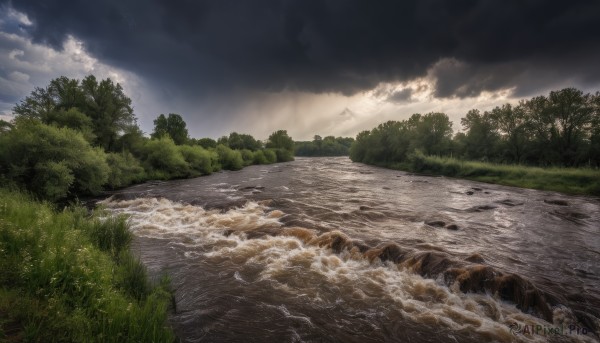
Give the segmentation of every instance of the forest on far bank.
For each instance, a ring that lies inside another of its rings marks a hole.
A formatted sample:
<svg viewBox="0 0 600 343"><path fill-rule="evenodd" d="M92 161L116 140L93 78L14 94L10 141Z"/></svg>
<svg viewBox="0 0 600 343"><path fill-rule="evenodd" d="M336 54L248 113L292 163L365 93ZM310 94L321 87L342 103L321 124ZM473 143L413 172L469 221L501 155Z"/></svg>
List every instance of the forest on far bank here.
<svg viewBox="0 0 600 343"><path fill-rule="evenodd" d="M298 156L348 156L350 148L355 139L351 137L338 137L330 136L322 137L318 135L315 135L313 141L295 141L295 155Z"/></svg>
<svg viewBox="0 0 600 343"><path fill-rule="evenodd" d="M384 165L407 161L410 155L417 151L427 156L450 157L465 160L545 167L600 167L600 91L593 94L583 92L574 88L567 88L557 91L551 91L547 97L543 95L520 101L517 105L507 104L495 108L489 111L471 110L460 120L464 131L453 134L452 123L447 115L443 113L414 114L407 120L386 122L370 130L360 132L350 150L350 156L353 161Z"/></svg>

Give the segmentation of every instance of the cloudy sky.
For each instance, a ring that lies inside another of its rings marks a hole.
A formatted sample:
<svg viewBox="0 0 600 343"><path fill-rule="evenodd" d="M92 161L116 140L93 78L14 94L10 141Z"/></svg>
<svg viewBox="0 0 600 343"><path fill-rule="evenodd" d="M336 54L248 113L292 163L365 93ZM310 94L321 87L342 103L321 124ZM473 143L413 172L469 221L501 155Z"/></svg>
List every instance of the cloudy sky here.
<svg viewBox="0 0 600 343"><path fill-rule="evenodd" d="M49 80L62 75L77 78L90 74L119 81L132 99L142 130L152 131L152 120L160 113L180 113L187 122L192 137L218 137L233 131L248 133L262 139L275 129L286 129L296 139L310 139L314 134L351 136L387 120L402 120L417 112L443 111L449 115L458 130L461 118L470 108L489 109L500 104L566 87L576 87L588 92L600 90L600 1L493 0L418 0L406 1L322 0L143 0L72 1L49 0L0 0L0 116L7 118L15 104L37 86L46 86Z"/></svg>

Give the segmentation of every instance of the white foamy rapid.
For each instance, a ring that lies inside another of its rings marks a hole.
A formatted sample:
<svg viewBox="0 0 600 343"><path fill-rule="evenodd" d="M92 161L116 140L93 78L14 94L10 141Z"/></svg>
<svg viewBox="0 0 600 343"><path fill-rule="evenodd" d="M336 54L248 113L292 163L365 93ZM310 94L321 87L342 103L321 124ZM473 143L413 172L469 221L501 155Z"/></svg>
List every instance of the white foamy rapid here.
<svg viewBox="0 0 600 343"><path fill-rule="evenodd" d="M134 200L119 201L108 199L101 203L112 213L129 215L132 232L137 236L166 240L165 245L174 244L184 248L185 256L203 259L204 263L214 263L231 269L232 282L249 287L253 284L269 285L274 291L287 293L291 299L302 299L316 309L343 305L354 309L369 308L377 318L388 318L393 315L406 321L433 328L441 327L453 332L461 333L489 341L511 342L581 341L595 341L590 335L564 335L553 337L541 334L511 333L518 327L549 327L564 326L563 322L549 323L532 315L521 312L514 305L502 301L494 294L463 293L454 286L447 287L442 280L427 279L393 263L367 259L357 251L344 249L339 255L317 243L320 236L316 231L300 228L287 228L278 220L286 214L268 207L268 202L247 202L244 206L226 211L206 210L201 207L155 198L138 198ZM287 319L306 322L302 325L316 325L310 317L289 313L285 305L273 305L279 307ZM246 277L244 271L250 267L258 272Z"/></svg>

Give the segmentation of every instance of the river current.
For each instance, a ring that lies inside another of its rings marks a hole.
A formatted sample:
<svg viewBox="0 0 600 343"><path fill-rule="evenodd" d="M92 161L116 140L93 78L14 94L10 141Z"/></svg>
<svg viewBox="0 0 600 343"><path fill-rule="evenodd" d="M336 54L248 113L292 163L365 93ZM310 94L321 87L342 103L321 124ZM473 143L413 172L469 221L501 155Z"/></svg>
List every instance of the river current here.
<svg viewBox="0 0 600 343"><path fill-rule="evenodd" d="M200 178L141 184L121 190L99 203L113 213L128 215L135 238L133 248L155 278L167 273L171 277L177 307L170 319L177 335L186 342L597 342L600 319L600 199L487 184L450 178L418 175L354 163L345 157L328 158L298 158L292 162L227 171Z"/></svg>

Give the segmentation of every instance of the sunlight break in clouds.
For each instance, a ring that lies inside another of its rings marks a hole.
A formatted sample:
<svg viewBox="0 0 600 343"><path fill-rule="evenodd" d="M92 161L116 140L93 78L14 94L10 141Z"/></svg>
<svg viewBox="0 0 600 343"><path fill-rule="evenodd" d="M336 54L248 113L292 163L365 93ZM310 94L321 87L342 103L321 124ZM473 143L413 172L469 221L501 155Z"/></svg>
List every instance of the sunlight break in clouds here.
<svg viewBox="0 0 600 343"><path fill-rule="evenodd" d="M36 87L44 87L53 79L60 76L80 79L91 73L102 79L109 78L123 86L127 94L131 97L135 108L139 104L143 94L141 79L133 73L110 66L99 61L86 51L84 43L71 36L66 39L60 52L45 45L35 43L19 29L14 28L16 24L28 26L33 24L26 15L9 8L0 20L0 64L2 68L0 72L0 119L10 120L13 106L26 96ZM136 111L138 117L145 119L143 113Z"/></svg>
<svg viewBox="0 0 600 343"><path fill-rule="evenodd" d="M0 89L4 98L8 96L19 99L26 95L36 87L42 87L48 84L51 79L61 76L66 76L72 78L81 78L92 73L99 78L109 78L123 85L129 95L135 99L135 89L140 83L139 78L133 74L104 64L91 56L85 51L83 43L71 36L64 42L62 52L43 45L32 43L30 39L12 33L0 32L0 62L12 72L0 77L1 84ZM3 112L7 112L8 108L2 108Z"/></svg>

